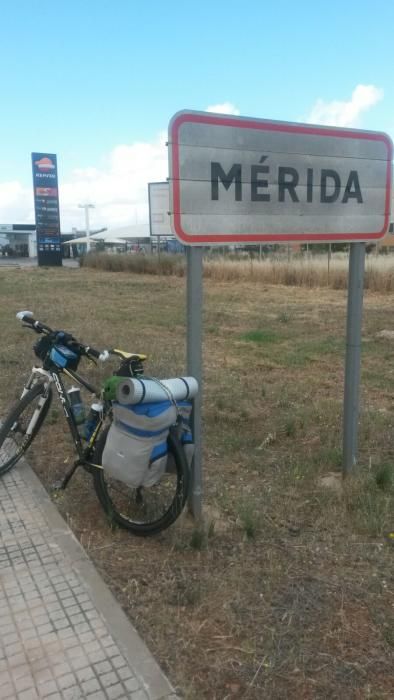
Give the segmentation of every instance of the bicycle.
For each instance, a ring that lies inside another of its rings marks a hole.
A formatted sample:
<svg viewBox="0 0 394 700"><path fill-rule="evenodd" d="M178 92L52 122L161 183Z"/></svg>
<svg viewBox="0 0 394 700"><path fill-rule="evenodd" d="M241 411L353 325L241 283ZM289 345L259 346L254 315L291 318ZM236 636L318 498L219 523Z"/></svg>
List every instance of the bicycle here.
<svg viewBox="0 0 394 700"><path fill-rule="evenodd" d="M99 501L110 521L138 535L153 535L170 526L180 515L187 499L189 484L189 468L183 448L178 438L176 425L170 428L167 443L171 464L158 483L150 487L140 487L133 489L107 475L101 464L106 438L112 419L112 402L101 398L102 391L76 372L80 360L84 357L94 362L107 360L111 355L120 358L120 365L114 374L124 377L142 377L144 370L145 355L129 353L118 349L100 351L88 345L81 343L70 333L55 330L33 318L32 312L18 312L17 317L24 326L43 336L34 344L34 350L42 365L33 367L19 400L2 423L0 429L0 477L9 471L26 452L42 427L47 416L53 397L53 385L56 391L75 446L77 458L57 487L64 490L79 465L93 476L94 486ZM89 438L85 440L81 437L63 379L64 375L102 401L96 424Z"/></svg>

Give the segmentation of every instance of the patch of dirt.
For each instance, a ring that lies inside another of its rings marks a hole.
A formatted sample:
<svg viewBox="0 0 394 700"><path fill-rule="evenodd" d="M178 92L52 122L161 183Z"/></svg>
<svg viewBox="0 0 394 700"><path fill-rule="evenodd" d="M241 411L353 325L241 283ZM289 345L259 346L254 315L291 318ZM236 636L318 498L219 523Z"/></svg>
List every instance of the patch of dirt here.
<svg viewBox="0 0 394 700"><path fill-rule="evenodd" d="M318 482L319 486L331 490L341 496L343 489L343 478L341 474L335 472L331 472L326 475L321 477Z"/></svg>
<svg viewBox="0 0 394 700"><path fill-rule="evenodd" d="M376 334L376 337L379 338L388 339L386 340L394 341L394 331L392 330L382 330Z"/></svg>

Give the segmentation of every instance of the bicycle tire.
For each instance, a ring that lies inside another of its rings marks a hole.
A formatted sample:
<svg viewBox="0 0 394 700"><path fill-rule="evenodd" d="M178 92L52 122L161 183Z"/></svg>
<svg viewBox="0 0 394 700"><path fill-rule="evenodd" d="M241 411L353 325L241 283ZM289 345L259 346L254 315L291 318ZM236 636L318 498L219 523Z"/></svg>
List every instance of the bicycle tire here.
<svg viewBox="0 0 394 700"><path fill-rule="evenodd" d="M152 487L139 489L132 489L123 483L109 478L103 469L95 469L93 476L96 493L99 500L110 521L138 536L148 536L156 534L169 527L180 515L186 502L190 480L189 467L183 449L176 436L170 431L167 442L169 455L172 455L174 468L170 471L166 471L159 483ZM155 497L157 502L158 488L173 482L173 495L161 512L148 521L143 522L140 518L143 510L148 511L147 504L147 498L152 502ZM100 466L108 428L99 439L95 453L94 460ZM126 505L129 509L128 515L120 511L125 509ZM117 492L117 500L115 504L113 492ZM145 496L145 502L140 502L142 490L142 501Z"/></svg>
<svg viewBox="0 0 394 700"><path fill-rule="evenodd" d="M37 422L31 435L24 434L20 446L17 442L17 436L19 431L14 428L16 423L20 429L22 416L35 400L40 398L45 393L46 389L45 385L41 382L32 387L18 403L13 407L8 415L0 426L0 477L7 472L16 464L29 447L39 431L47 415L52 399L52 391L50 386L48 390L48 397L41 409ZM9 451L14 444L16 451L11 457Z"/></svg>

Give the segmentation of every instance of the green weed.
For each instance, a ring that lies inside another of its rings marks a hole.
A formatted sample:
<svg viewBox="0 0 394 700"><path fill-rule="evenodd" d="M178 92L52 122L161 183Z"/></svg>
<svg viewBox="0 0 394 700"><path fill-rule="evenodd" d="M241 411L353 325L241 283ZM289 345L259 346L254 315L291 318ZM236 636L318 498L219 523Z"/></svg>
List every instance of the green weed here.
<svg viewBox="0 0 394 700"><path fill-rule="evenodd" d="M278 334L271 330L252 330L246 333L241 336L241 340L248 342L252 342L258 344L264 344L275 343L280 340Z"/></svg>
<svg viewBox="0 0 394 700"><path fill-rule="evenodd" d="M59 409L55 407L53 407L49 413L46 423L50 425L54 425L58 422L60 415Z"/></svg>
<svg viewBox="0 0 394 700"><path fill-rule="evenodd" d="M389 492L393 489L394 483L394 469L393 464L384 464L379 467L376 473L375 479L378 487L383 491Z"/></svg>
<svg viewBox="0 0 394 700"><path fill-rule="evenodd" d="M296 433L296 419L293 417L291 417L286 420L285 425L285 433L287 437L294 437Z"/></svg>
<svg viewBox="0 0 394 700"><path fill-rule="evenodd" d="M260 528L260 520L259 515L257 512L255 503L249 500L244 500L238 507L238 515L239 521L247 539L252 540L256 538Z"/></svg>
<svg viewBox="0 0 394 700"><path fill-rule="evenodd" d="M190 540L190 546L192 549L200 551L206 548L207 544L207 534L202 527L198 527L193 530Z"/></svg>
<svg viewBox="0 0 394 700"><path fill-rule="evenodd" d="M369 474L358 477L352 477L346 485L345 491L347 495L347 508L358 530L365 532L372 536L380 536L392 526L392 516L394 508L394 498L388 494L377 484L376 478Z"/></svg>

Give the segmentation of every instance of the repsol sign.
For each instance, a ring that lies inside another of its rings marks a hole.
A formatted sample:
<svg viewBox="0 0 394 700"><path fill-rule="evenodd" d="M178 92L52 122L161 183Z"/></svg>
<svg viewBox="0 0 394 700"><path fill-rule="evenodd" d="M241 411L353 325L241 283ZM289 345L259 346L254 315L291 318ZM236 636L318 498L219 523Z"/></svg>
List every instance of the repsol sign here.
<svg viewBox="0 0 394 700"><path fill-rule="evenodd" d="M247 173L241 163L235 163L228 169L223 168L221 163L214 161L210 163L211 181L211 201L218 201L220 197L220 192L232 188L235 201L242 201L248 199L253 202L287 201L298 203L302 200L311 204L316 199L322 203L333 204L339 200L343 205L352 200L362 205L363 199L358 170L350 170L345 179L342 183L340 175L335 169L325 168L316 171L312 168L307 168L303 173L291 166L279 166L272 168L266 162L268 156L262 156L259 163L251 166ZM306 183L306 187L300 188L301 177ZM274 183L270 183L268 178L271 173L274 178Z"/></svg>

